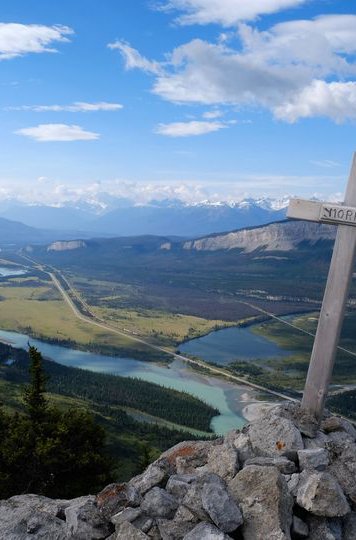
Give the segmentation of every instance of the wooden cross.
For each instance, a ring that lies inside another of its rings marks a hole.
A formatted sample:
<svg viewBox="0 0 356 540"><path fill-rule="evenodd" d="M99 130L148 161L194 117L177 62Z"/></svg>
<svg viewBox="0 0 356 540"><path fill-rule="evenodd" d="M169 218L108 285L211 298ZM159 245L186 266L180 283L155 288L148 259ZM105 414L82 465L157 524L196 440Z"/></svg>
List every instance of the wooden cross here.
<svg viewBox="0 0 356 540"><path fill-rule="evenodd" d="M297 199L291 199L286 217L291 218L338 225L338 229L320 315L302 401L302 408L313 415L318 421L321 419L332 373L348 296L352 278L356 252L356 153L355 153L346 192L344 204L333 204Z"/></svg>

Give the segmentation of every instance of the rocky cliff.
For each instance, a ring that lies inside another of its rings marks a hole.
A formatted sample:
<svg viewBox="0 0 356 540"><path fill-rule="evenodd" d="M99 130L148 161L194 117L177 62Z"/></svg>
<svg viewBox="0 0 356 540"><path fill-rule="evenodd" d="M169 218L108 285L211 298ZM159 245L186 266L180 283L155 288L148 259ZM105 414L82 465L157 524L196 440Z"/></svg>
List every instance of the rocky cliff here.
<svg viewBox="0 0 356 540"><path fill-rule="evenodd" d="M224 438L208 442L184 442L167 451L143 473L127 483L109 485L96 496L88 496L68 501L50 499L34 495L22 495L0 502L0 539L5 540L70 540L108 539L113 540L229 540L282 540L299 539L322 540L356 540L356 431L349 422L326 413L318 431L312 420L301 413L299 405L287 403L272 408L261 418L241 430L232 431Z"/></svg>
<svg viewBox="0 0 356 540"><path fill-rule="evenodd" d="M333 226L301 221L287 221L274 223L264 226L239 230L221 234L213 235L183 243L183 248L187 250L208 251L240 249L246 252L251 252L257 249L263 249L267 251L289 251L296 248L301 242L307 242L312 245L321 240L334 240L337 229Z"/></svg>
<svg viewBox="0 0 356 540"><path fill-rule="evenodd" d="M82 240L73 240L69 241L58 241L54 242L48 246L47 251L66 251L79 249L87 247L87 244Z"/></svg>

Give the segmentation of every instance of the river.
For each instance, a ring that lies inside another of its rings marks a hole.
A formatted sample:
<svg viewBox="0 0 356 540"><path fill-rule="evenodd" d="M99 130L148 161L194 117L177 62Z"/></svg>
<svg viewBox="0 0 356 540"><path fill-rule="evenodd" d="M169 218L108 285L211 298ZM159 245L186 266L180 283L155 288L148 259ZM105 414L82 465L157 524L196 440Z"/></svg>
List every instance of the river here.
<svg viewBox="0 0 356 540"><path fill-rule="evenodd" d="M24 269L12 267L4 267L0 266L0 277L5 277L18 276L26 274L28 272Z"/></svg>
<svg viewBox="0 0 356 540"><path fill-rule="evenodd" d="M256 401L254 396L254 392L246 387L233 384L216 377L195 372L182 361L176 360L167 367L152 363L140 361L130 358L115 357L86 352L51 344L32 338L28 335L0 330L0 340L19 348L27 348L28 343L38 348L45 357L52 359L61 364L93 371L129 377L135 377L181 391L187 392L201 399L219 410L221 414L213 418L211 426L215 433L223 434L232 429L241 427L247 422L242 413L245 406Z"/></svg>

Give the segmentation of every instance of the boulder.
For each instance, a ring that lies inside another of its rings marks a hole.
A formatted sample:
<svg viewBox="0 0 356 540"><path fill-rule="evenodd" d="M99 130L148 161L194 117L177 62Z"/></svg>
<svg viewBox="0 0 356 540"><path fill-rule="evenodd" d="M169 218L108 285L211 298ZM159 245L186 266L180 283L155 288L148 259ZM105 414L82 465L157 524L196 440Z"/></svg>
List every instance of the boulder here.
<svg viewBox="0 0 356 540"><path fill-rule="evenodd" d="M129 485L130 487L135 489L142 496L155 486L161 486L168 477L169 464L163 459L158 462L152 464L141 474L137 476L130 480Z"/></svg>
<svg viewBox="0 0 356 540"><path fill-rule="evenodd" d="M235 476L239 469L239 464L238 453L235 447L232 444L226 443L222 445L212 447L208 454L207 464L198 470L198 472L208 472L217 474L222 478L227 481L231 480Z"/></svg>
<svg viewBox="0 0 356 540"><path fill-rule="evenodd" d="M169 474L180 473L178 474L190 473L194 473L197 467L201 467L207 463L209 453L213 445L218 445L222 443L222 439L218 439L213 441L185 441L180 443L163 453L160 459L154 464L159 464L163 459L169 465Z"/></svg>
<svg viewBox="0 0 356 540"><path fill-rule="evenodd" d="M328 445L331 441L327 434L323 433L322 431L318 431L315 436L314 438L303 437L303 440L305 449L327 448Z"/></svg>
<svg viewBox="0 0 356 540"><path fill-rule="evenodd" d="M315 469L320 471L325 470L329 463L329 458L328 453L325 449L321 448L316 448L314 449L309 449L299 450L298 453L299 464L301 471L305 469Z"/></svg>
<svg viewBox="0 0 356 540"><path fill-rule="evenodd" d="M251 445L256 456L278 457L288 450L300 450L304 448L302 437L300 432L291 420L287 418L281 417L275 414L275 409L271 409L262 417L249 426L249 434Z"/></svg>
<svg viewBox="0 0 356 540"><path fill-rule="evenodd" d="M238 506L225 487L218 483L207 483L203 485L202 494L202 506L216 526L225 533L234 532L243 522L242 514Z"/></svg>
<svg viewBox="0 0 356 540"><path fill-rule="evenodd" d="M169 479L166 486L166 490L177 499L180 501L184 498L192 482L196 480L196 475L172 475Z"/></svg>
<svg viewBox="0 0 356 540"><path fill-rule="evenodd" d="M308 538L309 534L309 528L307 524L301 519L297 516L293 514L292 528L291 530L293 539L294 538L301 539Z"/></svg>
<svg viewBox="0 0 356 540"><path fill-rule="evenodd" d="M239 463L241 467L248 459L255 457L252 448L250 438L248 433L245 429L238 433L232 432L233 436L225 439L232 444L235 449L237 450Z"/></svg>
<svg viewBox="0 0 356 540"><path fill-rule="evenodd" d="M298 473L294 473L296 474L292 474L289 480L287 481L288 489L291 495L295 498L296 498L299 484L300 478L300 474Z"/></svg>
<svg viewBox="0 0 356 540"><path fill-rule="evenodd" d="M353 512L346 516L344 523L343 536L343 540L356 540L356 512Z"/></svg>
<svg viewBox="0 0 356 540"><path fill-rule="evenodd" d="M180 540L198 524L198 520L188 509L183 506L180 506L177 511L173 520L169 521L170 520L158 519L158 525L159 531L163 540Z"/></svg>
<svg viewBox="0 0 356 540"><path fill-rule="evenodd" d="M134 487L124 483L118 483L114 484L111 484L105 487L96 497L96 505L104 517L109 520L113 515L118 513L119 511L128 506L133 507L138 507L142 501L142 497L138 491Z"/></svg>
<svg viewBox="0 0 356 540"><path fill-rule="evenodd" d="M337 480L344 491L351 499L354 499L356 492L356 444L349 441L345 443L341 441L333 442L330 446L330 463L328 470Z"/></svg>
<svg viewBox="0 0 356 540"><path fill-rule="evenodd" d="M335 416L331 416L321 421L321 429L327 433L339 431L343 431L349 434L354 441L356 440L356 430L354 426L350 422L343 418Z"/></svg>
<svg viewBox="0 0 356 540"><path fill-rule="evenodd" d="M204 486L208 484L218 485L225 489L226 484L219 476L212 473L206 473L198 478L190 487L185 496L182 502L182 504L186 507L200 520L209 522L210 518L203 506L202 498L202 494Z"/></svg>
<svg viewBox="0 0 356 540"><path fill-rule="evenodd" d="M78 540L86 540L90 537L92 540L103 539L110 535L114 529L113 525L105 519L95 504L95 497L90 497L90 496L85 499L74 500L70 505L65 508L65 515L68 533L68 537Z"/></svg>
<svg viewBox="0 0 356 540"><path fill-rule="evenodd" d="M246 466L250 465L267 466L275 466L283 475L288 475L292 474L296 472L296 466L294 462L289 460L285 457L277 457L273 458L269 457L258 457L247 460L244 465Z"/></svg>
<svg viewBox="0 0 356 540"><path fill-rule="evenodd" d="M229 540L229 537L212 524L202 522L194 528L194 529L184 536L183 540Z"/></svg>
<svg viewBox="0 0 356 540"><path fill-rule="evenodd" d="M125 508L125 509L116 514L111 518L111 522L116 526L120 525L125 522L128 521L128 522L132 522L138 518L142 513L142 512L141 508Z"/></svg>
<svg viewBox="0 0 356 540"><path fill-rule="evenodd" d="M158 487L155 487L146 493L141 504L141 510L146 514L152 517L167 518L172 518L177 510L179 504L176 498L169 493L165 490Z"/></svg>
<svg viewBox="0 0 356 540"><path fill-rule="evenodd" d="M288 490L287 483L279 471L274 467L266 467L251 465L239 472L229 484L229 490L242 511L243 519L242 533L244 540L266 540L267 538L279 540L289 540L292 521L292 513L293 499Z"/></svg>
<svg viewBox="0 0 356 540"><path fill-rule="evenodd" d="M313 516L309 519L309 536L308 540L343 540L342 524L340 519L328 519L320 518Z"/></svg>
<svg viewBox="0 0 356 540"><path fill-rule="evenodd" d="M300 479L297 494L297 504L314 515L328 517L336 517L345 516L351 509L341 488L337 481L329 473L323 472L314 472L305 470L300 476Z"/></svg>
<svg viewBox="0 0 356 540"><path fill-rule="evenodd" d="M125 523L121 524L117 532L116 540L146 540L149 538L146 534L134 527L131 523L127 522L123 522Z"/></svg>

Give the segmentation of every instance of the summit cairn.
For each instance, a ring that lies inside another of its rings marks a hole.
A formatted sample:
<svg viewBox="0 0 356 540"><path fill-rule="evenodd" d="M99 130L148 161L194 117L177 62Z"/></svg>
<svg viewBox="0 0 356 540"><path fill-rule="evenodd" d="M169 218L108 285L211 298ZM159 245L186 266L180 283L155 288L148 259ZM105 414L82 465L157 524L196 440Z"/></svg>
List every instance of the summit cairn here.
<svg viewBox="0 0 356 540"><path fill-rule="evenodd" d="M355 262L356 246L356 154L354 154L353 162L343 205L324 203L299 199L292 199L286 217L337 225L338 229L331 263L312 353L302 403L302 408L319 422L321 418L331 378L349 291Z"/></svg>

